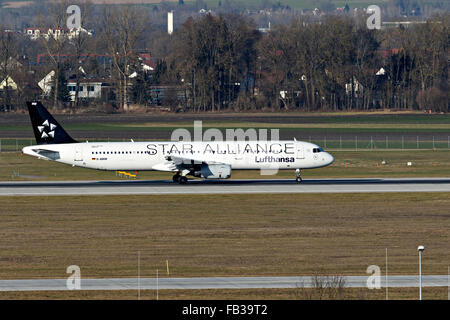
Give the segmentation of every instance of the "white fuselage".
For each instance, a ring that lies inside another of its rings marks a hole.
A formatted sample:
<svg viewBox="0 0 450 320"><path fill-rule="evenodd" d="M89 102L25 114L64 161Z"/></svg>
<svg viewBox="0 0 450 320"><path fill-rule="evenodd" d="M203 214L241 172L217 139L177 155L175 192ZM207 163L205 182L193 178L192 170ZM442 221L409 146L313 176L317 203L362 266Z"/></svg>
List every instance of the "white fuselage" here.
<svg viewBox="0 0 450 320"><path fill-rule="evenodd" d="M318 146L312 143L297 141L232 141L172 142L94 142L62 144L49 144L24 147L23 153L33 156L75 166L103 170L144 171L151 170L175 172L179 170L169 161L171 156L178 157L200 162L216 162L230 165L233 170L266 169L307 169L323 167L332 163L334 159L329 153L325 152Z"/></svg>

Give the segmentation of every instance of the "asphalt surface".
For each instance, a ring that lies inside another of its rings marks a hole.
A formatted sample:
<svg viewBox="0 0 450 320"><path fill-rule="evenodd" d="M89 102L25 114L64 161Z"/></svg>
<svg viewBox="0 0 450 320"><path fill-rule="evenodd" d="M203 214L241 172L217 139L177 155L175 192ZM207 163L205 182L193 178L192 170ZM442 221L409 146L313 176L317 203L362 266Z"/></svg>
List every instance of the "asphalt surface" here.
<svg viewBox="0 0 450 320"><path fill-rule="evenodd" d="M55 181L41 182L37 181L15 182L0 182L0 196L11 196L84 195L140 195L195 194L249 194L282 193L360 193L367 192L371 193L394 192L450 192L450 178L392 178L388 179L378 178L352 179L315 179L305 180L299 184L293 179L281 179L265 180L261 179L249 180L193 180L184 185L175 184L167 180L152 180L146 181L140 180L124 181Z"/></svg>
<svg viewBox="0 0 450 320"><path fill-rule="evenodd" d="M305 288L312 287L312 278L309 276L298 276L296 277L232 277L178 278L129 278L81 279L80 286L82 290L135 290L140 289L145 290L166 289L191 290L194 289L244 289L267 288ZM0 280L0 291L55 291L68 290L67 283L68 279L28 279L26 280ZM419 287L419 279L417 275L397 275L388 277L388 287ZM449 285L449 275L424 275L422 279L423 283L423 287L445 287ZM345 283L345 287L354 288L362 288L367 287L368 276L344 276ZM386 287L385 276L380 277L380 287Z"/></svg>

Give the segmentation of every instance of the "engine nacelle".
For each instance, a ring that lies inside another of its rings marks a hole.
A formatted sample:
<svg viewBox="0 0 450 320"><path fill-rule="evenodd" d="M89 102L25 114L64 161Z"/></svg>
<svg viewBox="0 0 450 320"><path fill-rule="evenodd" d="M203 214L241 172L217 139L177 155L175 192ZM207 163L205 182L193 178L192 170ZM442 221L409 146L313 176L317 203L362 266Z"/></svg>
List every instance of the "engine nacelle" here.
<svg viewBox="0 0 450 320"><path fill-rule="evenodd" d="M194 173L194 176L199 177L201 177L207 179L227 179L231 177L231 166L226 164L212 164L208 165L206 164L202 164L201 166L201 170Z"/></svg>

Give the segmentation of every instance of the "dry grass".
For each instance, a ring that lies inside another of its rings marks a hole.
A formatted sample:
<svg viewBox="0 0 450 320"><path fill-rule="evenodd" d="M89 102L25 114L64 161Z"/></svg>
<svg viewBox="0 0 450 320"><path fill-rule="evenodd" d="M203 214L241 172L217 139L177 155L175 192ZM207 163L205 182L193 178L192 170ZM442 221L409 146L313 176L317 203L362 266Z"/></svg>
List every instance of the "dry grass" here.
<svg viewBox="0 0 450 320"><path fill-rule="evenodd" d="M409 150L407 151L330 151L335 158L335 162L329 167L304 171L302 174L305 179L312 178L376 177L450 177L450 150L435 151L429 150ZM109 180L120 179L114 172L94 170L74 167L49 161L41 160L15 152L0 152L0 180ZM263 179L280 178L295 179L294 170L281 171L275 176L261 176L259 170L249 171L232 171L232 179ZM157 179L171 179L172 174L161 172L139 172L138 179L142 180ZM407 161L412 161L413 167L406 166ZM384 159L388 163L385 165L380 164ZM13 176L15 171L20 176Z"/></svg>
<svg viewBox="0 0 450 320"><path fill-rule="evenodd" d="M158 294L159 300L250 300L303 300L303 294L297 289L238 289L234 290L159 290ZM138 299L138 292L135 290L123 290L121 291L63 291L17 292L0 292L0 300L9 299L69 299L94 300L92 299L134 300ZM385 289L375 290L371 290L363 288L347 288L343 290L343 295L338 299L345 300L382 300L386 298ZM389 300L401 300L405 299L409 300L418 299L418 288L389 288ZM425 287L423 290L423 300L443 300L448 299L448 289L445 287ZM140 298L143 300L156 300L156 290L140 290Z"/></svg>
<svg viewBox="0 0 450 320"><path fill-rule="evenodd" d="M137 252L141 254L141 276L153 277L156 269L165 270L165 260L169 260L171 277L199 276L310 275L320 268L325 274L364 275L368 265L376 264L384 268L385 248L389 250L390 274L417 274L417 244L423 244L427 249L424 258L424 274L446 274L450 259L450 231L448 227L450 199L447 193L389 194L321 194L177 196L134 196L112 197L90 196L68 197L1 197L0 244L0 279L66 277L65 268L72 264L80 265L83 277L135 277L137 273Z"/></svg>
<svg viewBox="0 0 450 320"><path fill-rule="evenodd" d="M208 128L228 128L232 129L239 128L252 128L256 129L261 128L303 128L308 129L312 128L321 129L346 129L348 128L370 130L368 129L406 129L404 130L425 129L429 130L438 129L450 129L450 124L440 123L416 123L412 124L408 123L331 123L275 123L247 122L247 123L228 121L222 121L218 122L210 121L204 121L201 127ZM179 122L175 123L171 122L164 123L150 122L145 123L125 123L107 124L110 126L124 128L167 128L172 129L175 125L184 128L194 128L193 122Z"/></svg>

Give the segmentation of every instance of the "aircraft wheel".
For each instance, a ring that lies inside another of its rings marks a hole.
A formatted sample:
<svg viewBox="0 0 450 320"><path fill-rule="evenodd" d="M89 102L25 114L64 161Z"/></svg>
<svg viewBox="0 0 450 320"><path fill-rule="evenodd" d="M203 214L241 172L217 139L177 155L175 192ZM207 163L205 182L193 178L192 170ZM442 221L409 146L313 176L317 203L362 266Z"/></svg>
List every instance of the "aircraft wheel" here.
<svg viewBox="0 0 450 320"><path fill-rule="evenodd" d="M180 176L181 175L176 174L178 175L174 175L172 179L174 183L175 183L179 182Z"/></svg>
<svg viewBox="0 0 450 320"><path fill-rule="evenodd" d="M302 181L301 175L299 174L301 174L301 170L300 169L296 169L295 174L296 172L296 181L297 183L301 183Z"/></svg>
<svg viewBox="0 0 450 320"><path fill-rule="evenodd" d="M183 176L180 176L178 181L179 181L180 184L186 184L188 181L187 177Z"/></svg>

